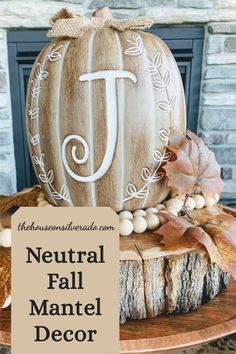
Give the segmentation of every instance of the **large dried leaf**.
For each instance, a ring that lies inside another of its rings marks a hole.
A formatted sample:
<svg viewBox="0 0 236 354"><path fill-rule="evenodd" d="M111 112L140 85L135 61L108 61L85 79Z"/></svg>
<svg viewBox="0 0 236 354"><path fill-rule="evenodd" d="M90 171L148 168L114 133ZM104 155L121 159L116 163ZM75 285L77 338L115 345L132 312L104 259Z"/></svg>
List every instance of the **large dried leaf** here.
<svg viewBox="0 0 236 354"><path fill-rule="evenodd" d="M176 247L180 247L180 242L182 246L183 238L183 236L185 232L188 228L192 226L192 224L181 218L176 217L172 214L164 211L157 214L163 216L166 221L167 222L158 229L159 230L154 231L154 232L163 236L162 241L162 242L165 246L165 248L171 249Z"/></svg>
<svg viewBox="0 0 236 354"><path fill-rule="evenodd" d="M42 192L41 188L38 186L34 186L34 187L22 190L22 191L12 195L13 196L0 196L0 213L4 213L9 210L13 207L32 206L37 206L37 199L38 195Z"/></svg>
<svg viewBox="0 0 236 354"><path fill-rule="evenodd" d="M10 249L0 247L0 310L11 291L10 281L11 277L11 254Z"/></svg>
<svg viewBox="0 0 236 354"><path fill-rule="evenodd" d="M11 228L11 218L14 213L18 208L18 207L31 206L37 206L37 198L42 191L40 187L39 186L35 186L32 188L28 188L11 196L0 196L0 227Z"/></svg>
<svg viewBox="0 0 236 354"><path fill-rule="evenodd" d="M183 136L180 132L176 130L170 135L170 143L167 148L174 153L177 158L173 161L168 161L164 167L168 178L168 185L177 189L180 194L191 194L196 186L199 186L203 192L210 196L214 196L216 193L220 193L223 189L223 183L220 176L220 166L216 161L214 153L207 148L203 141L192 132L188 132L187 136Z"/></svg>
<svg viewBox="0 0 236 354"><path fill-rule="evenodd" d="M189 221L185 218L176 217L167 212L159 212L166 219L166 223L154 232L163 237L161 241L164 245L164 249L175 249L187 247L200 247L204 246L207 251L212 262L216 262L222 270L230 272L236 280L236 219L231 215L225 213L216 208L216 213L212 212L212 210L204 209L196 213L192 213L195 217Z"/></svg>

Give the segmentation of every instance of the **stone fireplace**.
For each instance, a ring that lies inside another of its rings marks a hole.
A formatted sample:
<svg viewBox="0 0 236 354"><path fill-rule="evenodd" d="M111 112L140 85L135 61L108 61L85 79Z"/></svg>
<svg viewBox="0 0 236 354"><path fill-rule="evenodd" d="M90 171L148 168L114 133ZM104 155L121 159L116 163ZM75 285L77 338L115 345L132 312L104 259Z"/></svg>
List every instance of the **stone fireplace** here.
<svg viewBox="0 0 236 354"><path fill-rule="evenodd" d="M41 0L37 1L9 1L0 1L0 194L10 194L16 191L19 186L17 182L20 173L27 173L27 167L19 159L20 151L25 149L23 142L17 138L17 130L14 122L16 109L23 110L22 104L16 107L14 102L20 87L20 78L12 79L12 71L14 67L11 45L15 32L22 34L21 48L23 54L29 40L24 40L25 31L40 37L40 33L49 26L49 18L62 7L66 7L81 13L88 14L91 10L104 5L111 7L116 17L130 17L145 16L154 18L157 28L172 28L181 38L181 29L186 29L185 33L190 33L192 28L198 29L202 33L203 51L199 46L201 60L195 63L195 68L189 67L189 76L199 65L199 84L197 76L191 75L191 83L196 90L193 95L194 104L189 112L189 121L191 121L191 116L196 115L195 129L198 133L215 153L218 161L222 166L222 177L225 183L224 197L226 201L234 203L236 199L236 0L101 0L71 0L70 2ZM189 42L196 40L196 35L192 36L188 35ZM20 50L17 45L14 41L16 50ZM165 33L161 29L158 33ZM193 51L193 55L200 54ZM24 129L20 125L18 129Z"/></svg>

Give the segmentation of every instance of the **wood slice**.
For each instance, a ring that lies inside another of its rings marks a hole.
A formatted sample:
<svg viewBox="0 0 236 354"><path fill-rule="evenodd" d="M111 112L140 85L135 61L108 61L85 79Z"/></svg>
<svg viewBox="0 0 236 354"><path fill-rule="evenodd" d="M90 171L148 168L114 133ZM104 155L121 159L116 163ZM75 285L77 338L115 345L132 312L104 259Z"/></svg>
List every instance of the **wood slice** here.
<svg viewBox="0 0 236 354"><path fill-rule="evenodd" d="M141 234L132 234L132 237L127 238L121 237L120 242L120 321L122 325L128 319L138 319L153 318L161 314L167 314L185 312L196 309L202 304L214 298L221 290L227 286L231 274L221 271L217 265L211 263L208 255L204 249L181 249L177 251L163 251L157 241L157 237L149 232Z"/></svg>

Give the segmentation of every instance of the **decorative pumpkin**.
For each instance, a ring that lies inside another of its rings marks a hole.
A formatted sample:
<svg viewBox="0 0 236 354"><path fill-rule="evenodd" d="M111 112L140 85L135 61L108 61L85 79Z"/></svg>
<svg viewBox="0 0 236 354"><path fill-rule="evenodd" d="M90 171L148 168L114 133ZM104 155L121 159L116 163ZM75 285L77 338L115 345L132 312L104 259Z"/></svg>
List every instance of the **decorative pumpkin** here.
<svg viewBox="0 0 236 354"><path fill-rule="evenodd" d="M161 39L149 33L136 30L150 26L151 22L145 19L129 20L113 20L109 8L104 8L95 12L94 16L90 19L63 10L52 19L53 29L49 34L57 38L44 48L37 58L32 70L28 88L26 118L30 152L34 168L44 192L51 203L62 206L109 206L116 210L133 210L152 206L164 200L169 192L164 174L160 167L163 162L169 159L170 155L165 149L171 128L176 127L182 131L186 129L185 99L180 75L175 61L169 49Z"/></svg>

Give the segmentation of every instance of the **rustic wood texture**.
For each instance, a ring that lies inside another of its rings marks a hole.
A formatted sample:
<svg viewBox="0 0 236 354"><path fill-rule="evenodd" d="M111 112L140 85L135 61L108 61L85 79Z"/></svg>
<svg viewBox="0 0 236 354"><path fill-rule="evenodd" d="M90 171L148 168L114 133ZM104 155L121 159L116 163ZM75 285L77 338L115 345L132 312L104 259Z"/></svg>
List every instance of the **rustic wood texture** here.
<svg viewBox="0 0 236 354"><path fill-rule="evenodd" d="M164 180L154 183L150 183L146 189L149 193L144 199L135 197L123 202L127 195L127 187L130 182L140 191L147 182L142 177L143 168L149 169L151 175L160 162L153 159L154 150L163 151L166 143L160 136L161 131L165 130L167 134L172 126L184 131L186 127L185 101L181 78L175 61L169 49L161 39L149 33L127 30L121 33L108 28L86 33L81 39L60 38L53 41L39 54L31 73L27 95L26 124L29 135L29 147L34 167L40 183L49 201L55 205L94 206L110 206L117 211L125 209L130 210L152 206L165 199L169 191ZM116 78L118 129L116 147L112 162L107 172L95 182L78 182L68 172L63 164L61 147L65 138L74 134L83 137L88 144L90 152L87 162L78 165L72 157L72 146L77 148L76 155L79 160L84 156L84 147L74 138L67 144L66 153L68 164L75 174L82 176L89 176L99 169L105 155L108 138L107 123L107 98L105 92L105 80L79 81L81 74L103 71L117 70L127 71L137 76L137 83L121 78ZM55 193L63 194L65 184L69 190L69 196L65 199ZM53 180L47 181L43 176L53 170ZM136 53L129 54L126 50L136 46ZM43 157L43 164L34 160ZM37 134L40 135L37 143Z"/></svg>
<svg viewBox="0 0 236 354"><path fill-rule="evenodd" d="M214 298L223 289L227 286L230 278L230 274L220 270L216 264L211 262L205 248L198 245L194 248L163 251L156 235L150 232L146 232L142 234L133 234L129 237L121 237L120 245L120 322L124 324L127 319L138 319L153 318L164 313L168 314L172 313L187 312L196 309L202 304ZM208 210L213 215L218 213L222 210L236 217L236 210L220 205L219 208L210 207ZM195 214L204 213L205 208L201 210L194 210L192 216Z"/></svg>
<svg viewBox="0 0 236 354"><path fill-rule="evenodd" d="M127 321L125 324L121 325L120 332L120 354L154 353L175 353L179 350L184 349L223 337L236 331L236 282L231 280L228 286L224 291L213 300L203 305L196 310L185 314L161 315L153 319ZM10 346L11 342L11 314L10 308L0 312L0 345Z"/></svg>
<svg viewBox="0 0 236 354"><path fill-rule="evenodd" d="M128 319L136 319L153 318L163 313L173 313L186 312L196 309L203 303L215 297L228 284L230 277L229 273L222 272L216 264L211 264L209 257L204 248L200 249L184 249L176 251L162 251L155 235L149 232L142 234L133 234L128 238L121 238L120 265L120 322L123 323Z"/></svg>
<svg viewBox="0 0 236 354"><path fill-rule="evenodd" d="M185 314L165 315L161 315L153 319L129 321L122 325L120 331L120 354L126 354L169 353L176 353L182 350L199 345L203 343L223 337L236 331L236 281L230 281L228 287L221 292L215 299L202 306L196 310Z"/></svg>
<svg viewBox="0 0 236 354"><path fill-rule="evenodd" d="M11 249L7 248L0 247L0 310L11 293Z"/></svg>

